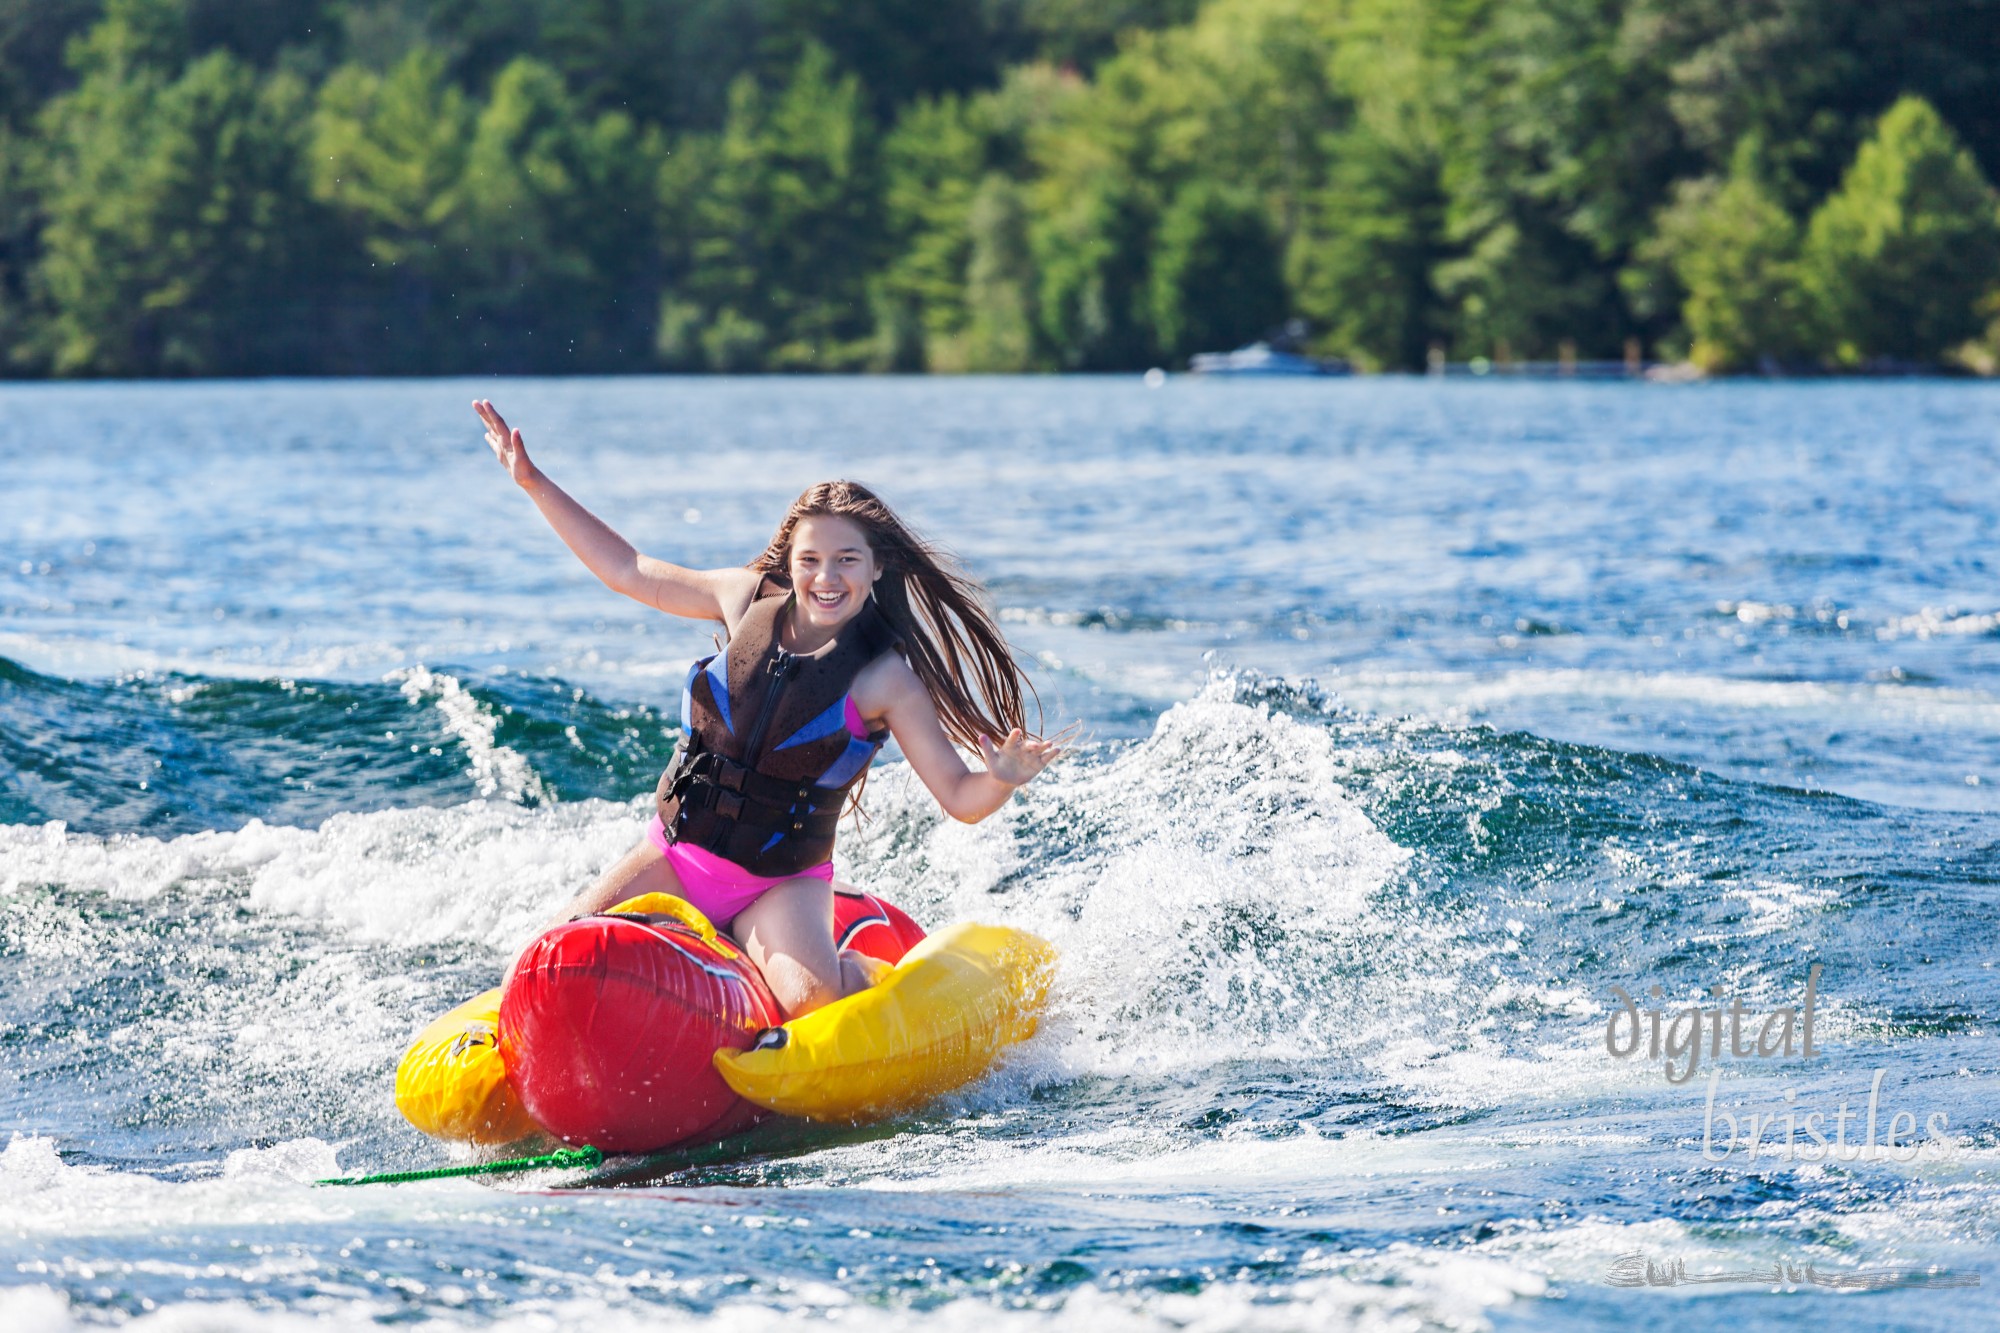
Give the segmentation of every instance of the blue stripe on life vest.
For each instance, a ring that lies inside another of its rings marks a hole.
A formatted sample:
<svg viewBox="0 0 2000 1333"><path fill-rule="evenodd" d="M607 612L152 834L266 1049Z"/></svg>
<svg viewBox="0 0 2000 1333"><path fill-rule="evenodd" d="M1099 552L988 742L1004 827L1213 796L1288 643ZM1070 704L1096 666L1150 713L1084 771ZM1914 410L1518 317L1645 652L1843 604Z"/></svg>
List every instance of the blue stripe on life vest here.
<svg viewBox="0 0 2000 1333"><path fill-rule="evenodd" d="M707 659L704 669L710 680L711 693L720 719L725 728L733 734L733 724L730 712L727 678L727 656L723 653L718 653Z"/></svg>
<svg viewBox="0 0 2000 1333"><path fill-rule="evenodd" d="M817 741L845 728L846 700L844 696L773 748L780 750Z"/></svg>
<svg viewBox="0 0 2000 1333"><path fill-rule="evenodd" d="M817 780L819 785L832 787L845 784L868 766L879 747L877 743L851 737L847 748Z"/></svg>
<svg viewBox="0 0 2000 1333"><path fill-rule="evenodd" d="M694 730L692 690L694 683L706 664L706 659L697 659L690 667L685 678L681 695L681 728L684 734L692 735Z"/></svg>

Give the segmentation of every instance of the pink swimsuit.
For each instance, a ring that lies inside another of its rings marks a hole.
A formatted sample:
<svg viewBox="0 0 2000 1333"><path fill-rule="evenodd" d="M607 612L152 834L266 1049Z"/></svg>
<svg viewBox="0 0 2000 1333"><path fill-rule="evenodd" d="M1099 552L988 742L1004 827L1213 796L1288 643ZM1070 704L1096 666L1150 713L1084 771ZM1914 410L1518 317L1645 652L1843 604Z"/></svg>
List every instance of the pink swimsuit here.
<svg viewBox="0 0 2000 1333"><path fill-rule="evenodd" d="M833 882L833 866L831 861L807 868L794 875L773 877L750 874L734 863L695 845L668 842L661 818L656 812L647 830L648 840L661 852L682 883L682 897L705 914L719 928L724 928L744 909L771 887L790 879L811 877ZM845 724L851 736L866 740L869 732L850 696L845 702Z"/></svg>

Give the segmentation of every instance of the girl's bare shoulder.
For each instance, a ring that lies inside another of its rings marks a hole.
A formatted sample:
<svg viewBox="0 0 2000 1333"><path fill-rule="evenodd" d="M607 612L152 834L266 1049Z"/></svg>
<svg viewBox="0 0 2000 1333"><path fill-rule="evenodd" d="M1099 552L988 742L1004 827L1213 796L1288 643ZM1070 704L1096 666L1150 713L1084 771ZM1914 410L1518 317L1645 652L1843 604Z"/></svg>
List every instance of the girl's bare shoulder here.
<svg viewBox="0 0 2000 1333"><path fill-rule="evenodd" d="M900 652L893 649L882 653L857 673L850 692L857 706L868 720L873 721L900 700L908 698L912 691L923 695L924 687L920 678Z"/></svg>

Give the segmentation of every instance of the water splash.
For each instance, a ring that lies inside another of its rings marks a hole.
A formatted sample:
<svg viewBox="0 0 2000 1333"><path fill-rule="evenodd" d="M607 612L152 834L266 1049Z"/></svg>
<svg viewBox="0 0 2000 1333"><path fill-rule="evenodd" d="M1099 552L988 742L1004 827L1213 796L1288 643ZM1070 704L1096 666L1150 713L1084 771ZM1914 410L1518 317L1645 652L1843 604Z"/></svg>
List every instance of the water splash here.
<svg viewBox="0 0 2000 1333"><path fill-rule="evenodd" d="M501 719L490 708L468 691L458 678L418 665L390 673L385 679L399 683L401 693L413 706L429 700L442 717L447 731L461 742L469 762L467 773L481 795L522 803L538 803L550 798L547 789L525 757L496 739Z"/></svg>

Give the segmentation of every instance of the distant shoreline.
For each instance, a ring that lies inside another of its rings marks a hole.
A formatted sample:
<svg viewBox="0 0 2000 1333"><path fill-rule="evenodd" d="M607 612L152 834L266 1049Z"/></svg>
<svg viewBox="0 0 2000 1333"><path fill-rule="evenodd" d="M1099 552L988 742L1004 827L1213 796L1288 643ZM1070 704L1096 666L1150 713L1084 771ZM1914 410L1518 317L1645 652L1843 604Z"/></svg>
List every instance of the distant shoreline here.
<svg viewBox="0 0 2000 1333"><path fill-rule="evenodd" d="M1473 362L1454 362L1441 369L1361 371L1325 376L1202 373L1184 370L1164 372L1172 381L1317 383L1389 381L1639 383L1670 385L1701 383L1815 383L1920 380L1972 383L1988 382L2000 376L1951 367L1709 372L1686 362L1649 362L1636 373L1617 363L1581 363L1573 369L1542 362L1494 363L1478 369ZM750 380L771 381L987 381L1008 379L1096 381L1126 379L1145 382L1151 368L1120 371L1008 371L1004 372L810 371L695 372L664 370L587 371L569 372L506 370L400 374L294 373L265 375L97 376L0 376L0 386L133 385L380 381L597 380L671 379L689 382Z"/></svg>

